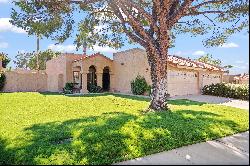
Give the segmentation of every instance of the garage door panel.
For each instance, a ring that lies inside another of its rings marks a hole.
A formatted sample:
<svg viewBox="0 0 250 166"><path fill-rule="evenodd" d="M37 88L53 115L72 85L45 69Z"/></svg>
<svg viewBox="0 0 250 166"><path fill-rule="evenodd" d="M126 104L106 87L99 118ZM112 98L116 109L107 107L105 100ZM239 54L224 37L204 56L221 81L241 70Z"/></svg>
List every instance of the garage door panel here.
<svg viewBox="0 0 250 166"><path fill-rule="evenodd" d="M168 75L168 92L171 96L180 95L197 94L198 92L198 78L196 72L183 71L171 70Z"/></svg>

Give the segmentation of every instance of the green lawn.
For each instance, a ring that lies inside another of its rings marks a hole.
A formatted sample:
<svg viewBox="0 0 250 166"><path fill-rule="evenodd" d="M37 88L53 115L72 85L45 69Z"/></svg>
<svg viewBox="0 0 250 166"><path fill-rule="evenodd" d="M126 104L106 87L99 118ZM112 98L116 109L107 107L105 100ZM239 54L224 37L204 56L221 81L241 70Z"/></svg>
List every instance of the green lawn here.
<svg viewBox="0 0 250 166"><path fill-rule="evenodd" d="M169 102L170 104L171 112L149 113L144 113L143 110L147 107L149 103L147 99L108 94L104 95L90 95L83 97L72 97L54 94L26 93L0 93L0 164L109 164L171 149L183 146L230 135L236 133L245 131L249 129L249 112L244 110L225 106L221 106L184 100L177 100Z"/></svg>

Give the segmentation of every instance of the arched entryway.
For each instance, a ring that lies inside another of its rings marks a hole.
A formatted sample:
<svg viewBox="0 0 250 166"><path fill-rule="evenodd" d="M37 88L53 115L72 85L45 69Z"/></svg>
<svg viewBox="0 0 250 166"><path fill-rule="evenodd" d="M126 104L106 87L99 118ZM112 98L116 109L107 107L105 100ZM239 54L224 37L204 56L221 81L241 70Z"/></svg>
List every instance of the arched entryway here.
<svg viewBox="0 0 250 166"><path fill-rule="evenodd" d="M94 67L93 65L89 67L89 73L87 75L87 88L89 91L89 88L91 84L97 86L97 78L95 65Z"/></svg>
<svg viewBox="0 0 250 166"><path fill-rule="evenodd" d="M102 83L102 87L104 91L109 91L110 89L110 70L108 66L106 68L105 66L103 70Z"/></svg>

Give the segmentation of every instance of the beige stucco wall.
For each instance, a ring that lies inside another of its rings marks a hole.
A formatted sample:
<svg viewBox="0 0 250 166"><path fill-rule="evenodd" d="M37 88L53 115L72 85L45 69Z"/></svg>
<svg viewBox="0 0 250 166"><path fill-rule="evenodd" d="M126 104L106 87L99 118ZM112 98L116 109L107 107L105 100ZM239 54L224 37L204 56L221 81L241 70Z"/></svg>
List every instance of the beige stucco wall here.
<svg viewBox="0 0 250 166"><path fill-rule="evenodd" d="M82 56L83 55L75 54L63 54L59 56L58 57L51 60L46 63L46 72L48 76L47 84L48 88L48 91L53 92L60 92L64 89L63 88L67 82L73 82L73 78L72 63L76 60L80 59Z"/></svg>
<svg viewBox="0 0 250 166"><path fill-rule="evenodd" d="M65 56L60 56L56 58L51 60L46 63L46 72L48 76L47 83L48 91L53 92L63 91L62 90L62 89L64 86L65 82L66 64L66 60Z"/></svg>
<svg viewBox="0 0 250 166"><path fill-rule="evenodd" d="M40 72L34 71L22 70L24 71L7 71L5 72L6 78L6 82L3 91L6 92L43 92L47 91L47 76L45 72L43 71L38 71Z"/></svg>
<svg viewBox="0 0 250 166"><path fill-rule="evenodd" d="M115 52L113 56L114 74L115 75L114 82L114 91L118 92L127 93L131 93L131 81L136 78L137 74L143 76L146 80L148 84L152 84L150 73L150 68L146 59L146 55L147 56L145 51L141 49L132 49L127 51L116 53Z"/></svg>
<svg viewBox="0 0 250 166"><path fill-rule="evenodd" d="M115 52L113 60L114 68L114 76L115 74L114 83L114 91L118 92L127 93L131 93L131 84L130 86L131 81L135 79L138 74L144 77L148 84L152 84L150 73L150 68L147 61L147 56L145 51L141 49L132 49L127 51L116 53ZM211 72L207 71L203 71L199 69L193 70L195 69L190 69L184 68L180 66L176 67L168 64L168 92L171 96L180 95L195 94L199 94L202 87L208 84L222 82L221 77L222 73Z"/></svg>

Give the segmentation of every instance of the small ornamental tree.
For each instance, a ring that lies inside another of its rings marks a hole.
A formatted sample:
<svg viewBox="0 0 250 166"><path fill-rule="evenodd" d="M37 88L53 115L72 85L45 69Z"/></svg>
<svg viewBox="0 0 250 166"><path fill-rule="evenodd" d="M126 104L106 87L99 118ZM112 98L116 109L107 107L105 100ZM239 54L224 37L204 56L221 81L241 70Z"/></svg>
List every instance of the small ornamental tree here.
<svg viewBox="0 0 250 166"><path fill-rule="evenodd" d="M2 67L5 68L6 68L9 62L11 61L9 57L8 59L8 54L1 52L0 54L0 58L2 62Z"/></svg>
<svg viewBox="0 0 250 166"><path fill-rule="evenodd" d="M78 31L75 42L79 48L85 42L89 48L94 45L107 46L118 48L124 45L124 41L128 40L139 44L146 49L149 66L151 70L152 88L150 108L157 110L165 110L167 107L167 62L169 49L174 43L174 39L180 34L186 33L195 36L201 35L205 37L204 46L217 46L227 42L228 37L232 34L247 29L248 31L249 19L249 0L52 0L24 0L14 2L17 8L12 10L12 18L11 23L26 30L30 35L39 34L54 39L59 42L65 41L70 35L73 30L75 20L74 15L79 15L82 19L78 24ZM78 13L82 13L81 17Z"/></svg>

